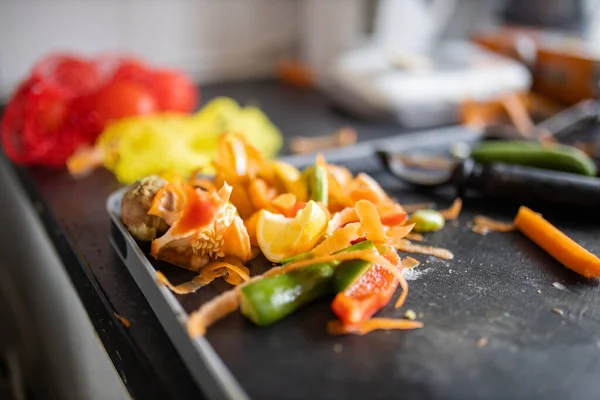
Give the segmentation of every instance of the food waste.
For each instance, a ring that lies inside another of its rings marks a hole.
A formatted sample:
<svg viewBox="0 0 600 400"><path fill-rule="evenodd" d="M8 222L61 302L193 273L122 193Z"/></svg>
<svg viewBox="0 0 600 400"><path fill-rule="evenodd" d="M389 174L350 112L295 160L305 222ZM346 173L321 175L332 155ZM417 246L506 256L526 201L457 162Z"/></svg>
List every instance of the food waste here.
<svg viewBox="0 0 600 400"><path fill-rule="evenodd" d="M316 298L333 294L331 307L338 319L328 325L330 332L364 334L377 329L412 329L422 327L421 321L372 317L393 298L399 286L402 290L395 304L400 307L407 295L407 284L402 275L403 261L395 250L409 247L416 252L452 258L451 251L411 243L407 238L417 224L424 233L441 229L445 214L450 220L457 217L461 204L447 212L418 212L411 218L399 203L388 196L375 180L365 173L354 175L344 167L328 164L322 155L317 156L314 164L300 170L282 161L268 159L241 134L219 135L213 163L214 177L195 171L188 175L172 175L166 178L155 175L147 176L130 186L123 196L121 214L122 222L136 240L150 242L150 255L198 273L191 281L174 286L159 272L159 279L176 293L183 295L197 290L221 277L236 287L206 304L190 316L189 328L192 335L203 334L208 327L227 314L239 308L244 315L258 325L264 326L273 324ZM263 256L275 266L262 275L251 274L249 260ZM414 267L414 258L407 263Z"/></svg>
<svg viewBox="0 0 600 400"><path fill-rule="evenodd" d="M20 84L6 106L0 127L4 151L14 163L26 165L40 165L52 167L63 167L70 156L82 146L90 146L109 123L124 117L168 112L186 114L194 110L199 100L198 90L188 76L176 70L152 67L141 60L130 56L110 55L87 58L75 54L62 53L49 55L34 65L28 76Z"/></svg>

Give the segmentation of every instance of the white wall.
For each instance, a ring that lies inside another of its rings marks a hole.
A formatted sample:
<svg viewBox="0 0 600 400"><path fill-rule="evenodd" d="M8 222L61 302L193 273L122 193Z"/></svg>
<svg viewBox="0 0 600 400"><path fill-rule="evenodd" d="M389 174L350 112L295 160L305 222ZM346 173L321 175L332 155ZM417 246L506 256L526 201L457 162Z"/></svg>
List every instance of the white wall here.
<svg viewBox="0 0 600 400"><path fill-rule="evenodd" d="M89 54L105 51L131 51L155 63L170 65L186 70L199 82L250 77L265 76L273 71L275 60L292 49L298 30L298 2L291 0L0 0L0 97L7 95L38 58L53 50L62 49L78 51Z"/></svg>

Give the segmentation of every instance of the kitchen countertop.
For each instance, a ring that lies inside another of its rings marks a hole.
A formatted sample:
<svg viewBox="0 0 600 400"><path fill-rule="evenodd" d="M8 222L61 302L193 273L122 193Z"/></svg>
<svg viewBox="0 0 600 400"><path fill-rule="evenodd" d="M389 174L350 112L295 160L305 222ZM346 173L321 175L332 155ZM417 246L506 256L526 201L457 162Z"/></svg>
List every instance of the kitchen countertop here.
<svg viewBox="0 0 600 400"><path fill-rule="evenodd" d="M14 172L29 197L61 259L68 274L106 350L122 380L132 396L138 398L203 398L159 322L129 273L109 244L110 223L104 206L108 195L121 186L106 170L99 170L84 179L74 181L65 170L60 171L13 166ZM306 136L328 134L350 124L357 130L359 141L368 140L398 134L402 128L393 123L373 123L356 120L331 108L324 96L315 91L298 90L273 81L206 85L201 92L203 102L219 96L229 96L244 104L254 104L261 107L287 138L296 135ZM131 321L131 326L127 328L115 317L115 313ZM288 152L287 143L283 152Z"/></svg>
<svg viewBox="0 0 600 400"><path fill-rule="evenodd" d="M593 399L599 362L597 334L600 324L597 315L598 281L585 279L564 268L520 234L484 238L471 233L459 237L456 232L467 227L458 225L439 233L455 253L460 271L443 267L426 280L411 282L412 289L407 304L424 312L424 320L428 327L409 336L379 335L377 340L345 340L355 351L343 353L344 361L336 364L331 357L318 358L327 342L325 332L313 328L324 325L327 314L305 311L304 329L322 340L317 347L303 347L296 358L282 360L275 345L257 330L244 332L265 345L245 349L246 357L242 357L228 345L241 332L227 329L240 323L240 318L229 318L211 330L208 339L249 393L284 392L286 379L271 380L267 389L263 379L276 373L297 379L306 397L343 395L362 397L371 391L370 379L383 376L387 384L372 395L387 399L400 389L406 398L566 398ZM82 180L74 180L64 171L13 166L13 170L48 233L108 355L133 398L203 398L147 302L109 243L110 222L105 207L107 196L121 186L109 172L100 169ZM360 141L400 134L402 128L392 123L377 124L359 121L333 110L318 92L297 90L272 81L212 85L201 88L204 102L218 96L229 96L244 104L258 104L286 136L328 134L348 124L356 128ZM593 251L598 252L598 216L574 209L545 208L540 210ZM463 223L478 213L509 219L517 209L468 198L461 218ZM281 323L273 334L293 347L304 334L291 319ZM329 385L304 385L313 377L306 369L316 358L329 375ZM377 363L352 358L378 351ZM483 337L489 337L492 343L477 353L477 342ZM550 310L556 306L568 307L563 319ZM360 373L349 382L346 365ZM131 321L128 329L115 317L115 313ZM559 290L554 285L557 281L569 290ZM403 350L397 358L391 348ZM469 276L468 283L460 275Z"/></svg>

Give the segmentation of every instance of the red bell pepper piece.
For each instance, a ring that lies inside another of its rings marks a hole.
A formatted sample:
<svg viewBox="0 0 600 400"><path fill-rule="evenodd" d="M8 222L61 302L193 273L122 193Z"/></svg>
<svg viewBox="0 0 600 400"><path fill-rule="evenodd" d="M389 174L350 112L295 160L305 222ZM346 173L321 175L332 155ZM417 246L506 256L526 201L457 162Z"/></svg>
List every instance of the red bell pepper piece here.
<svg viewBox="0 0 600 400"><path fill-rule="evenodd" d="M388 269L379 265L373 265L355 284L343 292L337 294L332 303L331 308L344 325L351 325L360 323L366 321L389 302L395 291L398 285L398 280ZM394 255L386 254L384 256L397 265L397 257L394 252Z"/></svg>

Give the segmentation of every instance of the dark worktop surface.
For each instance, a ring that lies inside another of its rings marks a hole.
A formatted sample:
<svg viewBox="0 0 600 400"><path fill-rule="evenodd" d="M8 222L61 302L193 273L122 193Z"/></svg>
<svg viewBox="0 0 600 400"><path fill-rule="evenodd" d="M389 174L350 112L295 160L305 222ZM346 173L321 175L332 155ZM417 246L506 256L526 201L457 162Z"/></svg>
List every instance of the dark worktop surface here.
<svg viewBox="0 0 600 400"><path fill-rule="evenodd" d="M457 257L450 262L415 256L424 262L413 272L407 306L422 315L427 328L410 333L380 332L364 337L329 338L323 324L332 317L324 302L313 304L280 324L270 332L251 327L240 317L232 316L214 327L207 337L246 390L256 398L396 398L427 399L510 398L581 399L597 398L597 377L600 372L600 291L597 280L586 280L565 269L518 233L481 236L469 232L468 222L477 213L508 220L517 209L469 199L459 223L429 237L428 242L452 248ZM120 186L107 171L97 171L91 176L76 182L63 171L18 168L14 169L41 217L113 363L132 394L138 398L201 398L199 393L151 309L108 242L110 224L105 209L106 197ZM359 122L333 111L319 93L299 91L271 82L206 86L201 93L204 101L217 96L230 96L241 102L259 104L286 136L327 134L345 125L355 126L361 141L400 133L400 128L392 124L376 125ZM542 212L591 250L600 254L600 227L597 216L587 219L585 212L543 208ZM385 187L408 203L431 198L400 187L397 182L381 174ZM114 316L114 311L132 322L126 330ZM435 199L441 207L452 200L447 195ZM387 316L402 315L388 306ZM550 310L555 307L565 310L562 316ZM301 392L289 392L290 385ZM488 344L478 347L484 337ZM367 167L359 161L356 168Z"/></svg>
<svg viewBox="0 0 600 400"><path fill-rule="evenodd" d="M74 180L64 171L47 170L39 168L26 168L14 166L14 170L40 216L91 319L116 369L133 396L140 398L202 398L160 324L129 273L111 247L108 240L110 226L105 206L108 195L121 186L108 171L99 170L83 180ZM333 110L319 92L297 90L272 81L257 82L204 85L201 91L202 102L221 96L230 96L242 104L252 104L260 106L287 137L298 135L309 136L329 134L344 126L351 125L356 128L360 141L399 133L400 128L394 124L374 124L359 121ZM132 322L128 330L114 317L115 312Z"/></svg>

